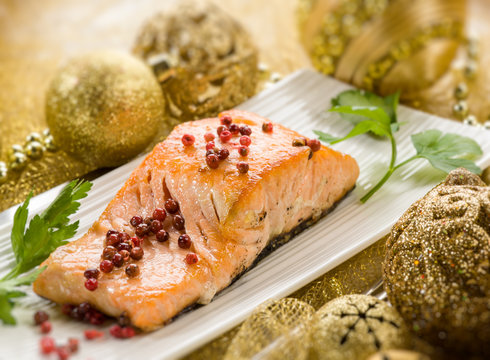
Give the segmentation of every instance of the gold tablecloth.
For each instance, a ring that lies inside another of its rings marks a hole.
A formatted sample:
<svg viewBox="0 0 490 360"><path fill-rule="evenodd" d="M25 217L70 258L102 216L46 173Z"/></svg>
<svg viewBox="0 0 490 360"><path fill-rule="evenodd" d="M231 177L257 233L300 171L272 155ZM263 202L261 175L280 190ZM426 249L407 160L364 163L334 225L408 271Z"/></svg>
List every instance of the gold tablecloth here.
<svg viewBox="0 0 490 360"><path fill-rule="evenodd" d="M6 160L8 150L12 144L23 143L26 135L31 131L42 131L46 126L44 116L44 92L56 68L70 57L93 50L110 48L130 51L139 28L146 19L157 11L168 8L174 1L149 0L135 2L131 0L82 1L74 0L4 0L0 5L0 160ZM269 65L272 70L284 75L301 68L313 66L300 43L296 23L297 0L220 0L215 2L244 25L258 46L261 61ZM375 244L348 261L292 295L318 308L331 298L344 294L365 292L381 275L380 267L384 252L384 242L382 238ZM85 174L93 169L60 151L46 154L41 160L31 161L21 175L14 174L6 184L0 185L0 211L22 201L31 189L37 194L65 181ZM421 109L447 117L451 116L451 93L447 91L447 80L443 77L418 105ZM490 62L490 27L485 22L485 14L490 14L490 3L484 0L471 2L469 13L472 20L471 28L479 31L484 55ZM192 359L205 359L214 358L224 353L237 330L233 329L190 355ZM490 116L489 90L484 95L472 97L471 102L484 104ZM482 88L489 89L490 72L486 71L478 80Z"/></svg>

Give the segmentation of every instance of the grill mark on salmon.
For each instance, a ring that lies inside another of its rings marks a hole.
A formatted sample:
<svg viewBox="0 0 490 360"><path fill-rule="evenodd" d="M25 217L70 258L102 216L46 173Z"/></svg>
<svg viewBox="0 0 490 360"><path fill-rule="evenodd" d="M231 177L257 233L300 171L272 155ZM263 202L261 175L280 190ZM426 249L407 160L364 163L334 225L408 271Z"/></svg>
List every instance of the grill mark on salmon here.
<svg viewBox="0 0 490 360"><path fill-rule="evenodd" d="M240 111L228 111L235 123L248 125L252 129L250 153L245 159L233 147L234 138L229 144L222 144L216 139L217 145L227 147L231 155L216 169L209 169L205 162L204 132L216 131L220 119L207 119L178 125L164 142L160 143L133 173L100 217L86 234L79 239L57 249L44 263L47 267L34 284L34 290L40 295L61 303L80 303L86 300L103 312L113 316L126 312L134 325L144 330L152 330L167 322L191 304L209 302L217 292L223 289L247 269L251 268L264 256L329 211L355 184L359 170L355 159L323 146L314 155L308 147L292 147L292 140L301 135L275 123L273 133L264 133L261 129L264 119L254 114ZM152 235L142 243L146 255L137 263L140 267L140 276L129 279L124 273L123 267L99 278L99 288L92 293L84 288L83 270L98 266L107 230L111 229L133 233L128 221L135 215L149 218L155 208L164 206L165 200L171 198L179 202L181 214L185 219L185 231L193 241L192 251L198 254L199 262L193 265L186 264L184 259L189 250L177 247L177 238L181 233L171 225L171 216L167 216L163 226L169 234L169 241L159 244ZM193 134L197 140L194 146L184 148L180 140L185 133ZM246 174L240 174L236 168L236 162L246 160L251 170Z"/></svg>

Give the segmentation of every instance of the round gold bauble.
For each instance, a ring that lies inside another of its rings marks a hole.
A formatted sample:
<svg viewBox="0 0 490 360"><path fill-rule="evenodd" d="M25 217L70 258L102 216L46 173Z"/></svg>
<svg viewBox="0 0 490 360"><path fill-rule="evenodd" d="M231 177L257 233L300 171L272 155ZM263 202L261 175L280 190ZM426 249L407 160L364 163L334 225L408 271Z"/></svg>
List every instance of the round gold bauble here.
<svg viewBox="0 0 490 360"><path fill-rule="evenodd" d="M346 295L333 300L322 307L316 314L312 323L311 352L313 359L345 360L352 359L362 360L378 351L393 348L405 348L410 345L410 336L399 314L388 304L372 296L360 295Z"/></svg>
<svg viewBox="0 0 490 360"><path fill-rule="evenodd" d="M111 51L101 51L72 59L56 73L46 94L46 119L56 145L76 158L94 167L110 167L120 165L141 152L152 140L163 118L164 102L160 87L152 72L143 62L128 54Z"/></svg>
<svg viewBox="0 0 490 360"><path fill-rule="evenodd" d="M387 250L383 269L386 290L390 301L416 334L435 345L439 345L455 354L460 352L456 358L470 358L469 354L490 357L490 188L476 175L464 169L458 169L451 172L444 182L434 188L426 195L409 208L392 229L386 245Z"/></svg>
<svg viewBox="0 0 490 360"><path fill-rule="evenodd" d="M212 4L193 1L180 2L173 10L157 14L148 20L141 29L133 50L136 55L144 59L152 66L162 88L166 100L167 112L181 121L215 115L221 111L232 107L242 102L255 93L258 80L257 59L257 51L250 38L243 28L230 16Z"/></svg>

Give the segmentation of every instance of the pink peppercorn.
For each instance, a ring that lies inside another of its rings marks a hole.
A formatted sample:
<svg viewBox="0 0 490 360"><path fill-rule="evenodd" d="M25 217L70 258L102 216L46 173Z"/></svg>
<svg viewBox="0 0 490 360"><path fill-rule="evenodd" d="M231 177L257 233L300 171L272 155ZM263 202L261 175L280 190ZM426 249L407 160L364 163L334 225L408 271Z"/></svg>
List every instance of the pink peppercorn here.
<svg viewBox="0 0 490 360"><path fill-rule="evenodd" d="M189 134L184 134L181 140L184 146L191 146L193 145L195 141L195 137L193 135Z"/></svg>
<svg viewBox="0 0 490 360"><path fill-rule="evenodd" d="M247 173L249 169L249 164L245 162L238 162L237 164L237 168L240 173Z"/></svg>
<svg viewBox="0 0 490 360"><path fill-rule="evenodd" d="M273 124L270 122L264 122L262 126L263 133L264 132L269 133L273 131Z"/></svg>
<svg viewBox="0 0 490 360"><path fill-rule="evenodd" d="M220 160L224 160L228 158L229 154L230 154L228 149L224 148L222 149L220 149L217 155L219 159Z"/></svg>
<svg viewBox="0 0 490 360"><path fill-rule="evenodd" d="M75 338L69 338L68 341L68 345L67 345L71 353L77 352L79 347L79 340Z"/></svg>
<svg viewBox="0 0 490 360"><path fill-rule="evenodd" d="M198 258L197 254L193 253L188 253L190 254L187 254L185 259L186 263L190 265L194 264L198 262Z"/></svg>
<svg viewBox="0 0 490 360"><path fill-rule="evenodd" d="M217 134L220 135L223 131L227 131L227 127L223 125L221 125L217 127Z"/></svg>
<svg viewBox="0 0 490 360"><path fill-rule="evenodd" d="M219 159L217 155L213 154L210 154L206 156L206 162L209 168L214 169L218 168L219 164Z"/></svg>
<svg viewBox="0 0 490 360"><path fill-rule="evenodd" d="M252 142L250 137L245 135L245 136L240 137L240 144L244 146L249 146L251 143Z"/></svg>
<svg viewBox="0 0 490 360"><path fill-rule="evenodd" d="M232 122L232 118L228 115L225 115L220 117L220 123L225 126L230 126Z"/></svg>
<svg viewBox="0 0 490 360"><path fill-rule="evenodd" d="M313 152L319 151L321 148L321 144L319 140L315 139L311 139L307 140L307 146L309 146Z"/></svg>
<svg viewBox="0 0 490 360"><path fill-rule="evenodd" d="M239 133L239 125L237 124L230 124L229 127L229 131L234 135L238 135Z"/></svg>
<svg viewBox="0 0 490 360"><path fill-rule="evenodd" d="M242 125L239 130L241 135L251 136L249 135L251 135L252 131L249 126L245 125Z"/></svg>
<svg viewBox="0 0 490 360"><path fill-rule="evenodd" d="M85 280L85 286L87 290L91 291L95 291L97 288L98 287L98 283L97 279L92 278Z"/></svg>
<svg viewBox="0 0 490 360"><path fill-rule="evenodd" d="M232 133L230 131L226 130L225 130L221 132L220 137L221 142L225 143L232 139Z"/></svg>
<svg viewBox="0 0 490 360"><path fill-rule="evenodd" d="M215 135L213 133L209 132L208 132L204 134L204 138L206 142L209 142L214 140L215 139Z"/></svg>
<svg viewBox="0 0 490 360"><path fill-rule="evenodd" d="M42 354L49 354L55 351L56 348L54 339L52 337L48 336L45 336L41 338L40 343L40 349Z"/></svg>
<svg viewBox="0 0 490 360"><path fill-rule="evenodd" d="M238 149L239 154L244 157L247 156L248 156L249 152L249 148L246 146L240 146Z"/></svg>
<svg viewBox="0 0 490 360"><path fill-rule="evenodd" d="M214 141L211 141L207 143L206 146L206 150L213 150L215 148L215 144Z"/></svg>
<svg viewBox="0 0 490 360"><path fill-rule="evenodd" d="M84 335L87 340L92 340L98 338L103 337L104 333L100 331L93 329L89 329L91 330L86 330L84 331Z"/></svg>
<svg viewBox="0 0 490 360"><path fill-rule="evenodd" d="M43 321L45 322L41 323L40 328L42 333L46 334L52 331L52 325L50 321Z"/></svg>

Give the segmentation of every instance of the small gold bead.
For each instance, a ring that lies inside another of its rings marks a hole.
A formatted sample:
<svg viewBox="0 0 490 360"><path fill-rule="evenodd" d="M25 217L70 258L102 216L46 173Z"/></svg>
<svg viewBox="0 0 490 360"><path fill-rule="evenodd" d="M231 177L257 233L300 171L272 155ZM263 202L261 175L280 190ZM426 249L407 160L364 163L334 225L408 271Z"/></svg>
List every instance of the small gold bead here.
<svg viewBox="0 0 490 360"><path fill-rule="evenodd" d="M6 183L8 175L8 170L5 163L4 162L0 162L0 164L4 164L2 165L4 166L0 165L0 184Z"/></svg>
<svg viewBox="0 0 490 360"><path fill-rule="evenodd" d="M52 135L51 134L51 133L49 128L46 128L45 131L44 129L42 134L44 138L45 136L45 138Z"/></svg>
<svg viewBox="0 0 490 360"><path fill-rule="evenodd" d="M12 154L9 160L9 168L16 171L22 170L26 165L27 163L27 158L25 154L19 152L15 152L17 153Z"/></svg>
<svg viewBox="0 0 490 360"><path fill-rule="evenodd" d="M15 153L22 153L24 152L24 148L21 145L15 144L14 145L13 144L9 150L8 154L9 156L14 154Z"/></svg>
<svg viewBox="0 0 490 360"><path fill-rule="evenodd" d="M40 142L42 141L42 137L39 133L35 132L31 132L26 138L26 143L35 142Z"/></svg>
<svg viewBox="0 0 490 360"><path fill-rule="evenodd" d="M25 152L28 157L32 159L40 159L43 155L44 151L44 147L41 143L36 141L32 141L26 145Z"/></svg>
<svg viewBox="0 0 490 360"><path fill-rule="evenodd" d="M478 123L478 122L477 118L473 115L468 115L463 121L464 124L472 126L476 126Z"/></svg>
<svg viewBox="0 0 490 360"><path fill-rule="evenodd" d="M466 83L459 83L454 90L454 97L459 100L462 100L467 98L468 94L468 85L467 87Z"/></svg>
<svg viewBox="0 0 490 360"><path fill-rule="evenodd" d="M464 75L466 78L471 80L475 78L478 70L478 65L476 61L471 60L470 62L469 60L464 69Z"/></svg>
<svg viewBox="0 0 490 360"><path fill-rule="evenodd" d="M460 101L454 105L453 108L453 112L455 116L461 119L462 119L467 115L468 111L468 106L466 102L467 101Z"/></svg>
<svg viewBox="0 0 490 360"><path fill-rule="evenodd" d="M257 68L260 73L269 72L269 67L264 63L259 63Z"/></svg>
<svg viewBox="0 0 490 360"><path fill-rule="evenodd" d="M57 150L57 146L55 145L53 137L50 135L46 137L45 138L43 143L46 149L51 152L55 152Z"/></svg>
<svg viewBox="0 0 490 360"><path fill-rule="evenodd" d="M274 73L271 73L270 77L270 81L274 83L279 81L279 79L280 81L282 77L279 73L275 72L272 72Z"/></svg>

